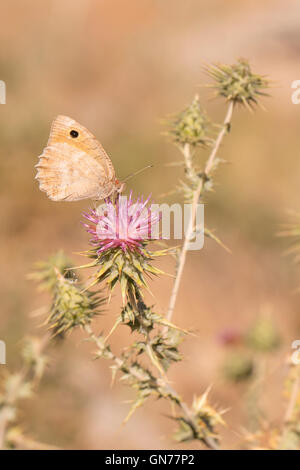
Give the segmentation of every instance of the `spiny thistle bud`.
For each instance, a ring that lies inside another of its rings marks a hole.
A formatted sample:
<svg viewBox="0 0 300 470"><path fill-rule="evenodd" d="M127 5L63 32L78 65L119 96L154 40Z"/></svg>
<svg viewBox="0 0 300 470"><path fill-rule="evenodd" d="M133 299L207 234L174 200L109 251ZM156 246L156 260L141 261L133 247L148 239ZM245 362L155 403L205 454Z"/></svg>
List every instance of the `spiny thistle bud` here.
<svg viewBox="0 0 300 470"><path fill-rule="evenodd" d="M29 279L40 282L40 290L48 290L52 292L55 288L57 283L57 271L66 278L74 279L74 273L71 269L72 267L72 263L70 259L65 255L63 251L59 251L48 259L47 261L42 261L35 263L35 271L27 276Z"/></svg>
<svg viewBox="0 0 300 470"><path fill-rule="evenodd" d="M184 330L181 330L177 327L171 323L162 316L152 311L152 307L148 307L144 304L140 298L138 298L137 307L133 307L129 301L122 310L120 316L117 321L117 323L121 323L125 325L130 327L131 331L136 331L141 334L147 337L152 330L158 325L164 326L175 330L179 330L185 333L188 333Z"/></svg>
<svg viewBox="0 0 300 470"><path fill-rule="evenodd" d="M92 258L93 262L79 268L94 267L100 266L95 275L95 280L91 285L105 281L111 292L119 280L124 304L129 291L134 294L137 287L147 287L145 276L161 274L162 271L152 266L151 262L153 258L164 254L169 250L149 251L146 246L150 241L160 218L159 214L148 207L149 199L138 198L135 203L132 199L132 192L128 198L121 196L114 202L108 199L102 207L84 214L88 222L83 225L92 236L91 243L94 248L84 253L87 257Z"/></svg>
<svg viewBox="0 0 300 470"><path fill-rule="evenodd" d="M221 64L209 65L206 70L214 80L216 84L211 86L216 89L216 96L220 95L220 96L225 97L227 101L243 104L251 109L253 103L258 104L258 99L262 96L269 96L263 90L268 88L270 85L269 81L263 76L253 73L248 61L240 58L236 64L230 65Z"/></svg>
<svg viewBox="0 0 300 470"><path fill-rule="evenodd" d="M240 382L244 381L248 379L252 376L254 369L254 365L252 359L247 355L243 354L239 352L235 352L228 355L223 366L223 373L226 379L232 382Z"/></svg>
<svg viewBox="0 0 300 470"><path fill-rule="evenodd" d="M266 317L262 317L257 320L248 333L246 338L249 346L256 350L263 352L273 351L279 347L281 341L277 330L273 322L270 318Z"/></svg>
<svg viewBox="0 0 300 470"><path fill-rule="evenodd" d="M208 438L216 439L215 427L220 424L224 425L224 421L220 413L210 406L208 402L208 398L209 388L202 396L194 398L191 413L191 419L189 420L185 417L179 417L175 419L179 422L179 427L174 437L178 442L189 441L196 439L204 441Z"/></svg>
<svg viewBox="0 0 300 470"><path fill-rule="evenodd" d="M91 291L82 291L80 287L73 282L65 278L57 271L57 280L51 312L47 320L50 328L54 330L54 334L56 335L64 333L78 326L82 327L90 323L93 317L99 313L98 307L103 304L104 300Z"/></svg>
<svg viewBox="0 0 300 470"><path fill-rule="evenodd" d="M206 146L212 142L212 140L209 136L211 131L211 124L205 112L201 106L199 101L199 97L196 95L194 99L190 105L180 113L167 123L169 128L167 133L172 139L175 142L181 145L189 144L193 146Z"/></svg>
<svg viewBox="0 0 300 470"><path fill-rule="evenodd" d="M178 348L182 340L182 334L180 331L169 328L168 331L167 336L159 335L155 336L151 341L151 346L157 358L163 367L164 371L167 371L173 362L178 362L182 360L182 355L179 351Z"/></svg>

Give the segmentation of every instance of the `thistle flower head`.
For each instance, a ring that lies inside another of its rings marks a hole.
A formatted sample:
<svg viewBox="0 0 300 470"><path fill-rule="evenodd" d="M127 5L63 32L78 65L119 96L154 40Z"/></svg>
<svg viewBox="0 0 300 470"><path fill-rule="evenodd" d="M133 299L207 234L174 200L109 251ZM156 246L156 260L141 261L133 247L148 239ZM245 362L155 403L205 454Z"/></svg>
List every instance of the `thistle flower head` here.
<svg viewBox="0 0 300 470"><path fill-rule="evenodd" d="M163 273L151 265L152 258L165 254L166 250L151 252L147 249L148 242L157 237L155 231L160 218L159 213L151 210L149 206L150 198L139 198L133 202L132 192L128 198L121 196L114 202L106 199L104 206L83 215L87 221L84 225L87 230L92 236L91 243L93 248L85 252L86 256L93 259L91 263L80 268L99 266L93 284L99 283L105 280L111 292L118 281L120 282L124 306L129 292L134 295L137 287L147 287L145 275Z"/></svg>
<svg viewBox="0 0 300 470"><path fill-rule="evenodd" d="M269 95L262 91L269 87L269 81L264 76L253 73L248 61L244 59L239 59L234 65L216 64L208 66L207 69L208 74L214 79L216 85L212 85L216 90L216 96L220 95L230 101L237 103L243 104L249 108L253 103L258 104L258 98Z"/></svg>
<svg viewBox="0 0 300 470"><path fill-rule="evenodd" d="M151 240L155 227L159 221L159 214L151 210L149 206L150 196L144 200L143 197L138 198L134 203L131 192L128 198L121 195L114 204L113 200L107 199L104 204L97 209L84 214L84 216L88 222L84 224L87 230L92 236L91 243L97 247L97 252L99 253L120 247L123 251L139 251L146 241Z"/></svg>
<svg viewBox="0 0 300 470"><path fill-rule="evenodd" d="M240 331L234 328L226 328L219 332L217 339L218 341L222 346L235 345L241 342L243 338L242 339L242 335Z"/></svg>
<svg viewBox="0 0 300 470"><path fill-rule="evenodd" d="M204 110L201 106L199 101L199 97L196 95L191 104L185 109L168 122L169 129L167 133L172 139L175 142L181 145L188 144L195 146L207 146L212 140L209 136L211 129L211 124Z"/></svg>

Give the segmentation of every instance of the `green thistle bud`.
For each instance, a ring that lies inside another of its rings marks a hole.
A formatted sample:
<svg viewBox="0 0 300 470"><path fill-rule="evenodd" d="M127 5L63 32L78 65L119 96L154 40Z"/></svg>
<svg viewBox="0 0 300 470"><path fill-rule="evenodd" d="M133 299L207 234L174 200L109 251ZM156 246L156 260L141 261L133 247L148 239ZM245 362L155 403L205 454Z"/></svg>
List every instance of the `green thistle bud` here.
<svg viewBox="0 0 300 470"><path fill-rule="evenodd" d="M246 380L250 378L254 371L254 365L252 359L246 355L236 352L232 353L227 357L223 366L223 372L226 379L232 382L241 382Z"/></svg>
<svg viewBox="0 0 300 470"><path fill-rule="evenodd" d="M191 418L189 419L181 416L175 419L178 421L179 425L178 429L174 437L178 442L189 441L196 439L204 442L208 438L216 439L215 428L218 424L225 425L224 421L220 413L215 410L208 402L208 398L209 388L203 395L194 398L191 413Z"/></svg>
<svg viewBox="0 0 300 470"><path fill-rule="evenodd" d="M252 72L249 62L244 59L240 59L236 64L230 65L221 64L209 65L206 70L214 80L216 84L211 86L216 89L216 96L220 96L225 97L227 101L243 104L251 109L253 103L258 104L258 99L262 96L268 96L265 92L261 91L271 86L269 82L265 77Z"/></svg>
<svg viewBox="0 0 300 470"><path fill-rule="evenodd" d="M48 259L47 261L42 261L35 263L36 270L28 275L28 279L36 281L40 283L40 290L47 290L53 292L56 286L57 282L57 271L66 278L70 279L74 278L74 271L71 270L72 266L71 260L65 255L63 251L59 251Z"/></svg>
<svg viewBox="0 0 300 470"><path fill-rule="evenodd" d="M267 317L260 317L255 323L248 333L246 339L249 346L256 350L263 352L273 351L279 347L281 341L277 330L274 325L271 319Z"/></svg>
<svg viewBox="0 0 300 470"><path fill-rule="evenodd" d="M99 313L98 307L103 304L104 300L91 291L83 291L73 282L65 278L57 271L57 280L51 312L47 320L50 328L54 330L55 335L64 333L78 326L82 327L90 323L93 317Z"/></svg>
<svg viewBox="0 0 300 470"><path fill-rule="evenodd" d="M117 325L122 324L130 327L132 332L136 331L148 338L149 334L154 330L157 325L163 326L168 328L168 332L166 336L163 336L165 343L169 345L169 348L176 348L180 342L180 334L188 334L187 330L183 330L152 310L153 307L147 307L144 303L138 290L136 292L135 307L129 301L122 310L112 331L114 330Z"/></svg>
<svg viewBox="0 0 300 470"><path fill-rule="evenodd" d="M124 307L118 320L127 326L129 326L132 332L136 331L146 336L155 328L155 324L157 319L157 315L152 312L151 308L147 307L143 305L143 308L136 309L129 303Z"/></svg>
<svg viewBox="0 0 300 470"><path fill-rule="evenodd" d="M167 371L173 362L178 362L182 360L182 356L178 349L179 346L182 340L182 334L180 331L169 328L168 331L167 336L158 335L153 338L151 342L151 346L157 358L161 364L164 370Z"/></svg>
<svg viewBox="0 0 300 470"><path fill-rule="evenodd" d="M167 133L172 139L175 142L181 145L189 144L193 146L206 146L212 142L212 140L209 136L212 126L205 112L201 106L198 98L200 97L196 96L189 106L176 116L172 120L168 122L169 129Z"/></svg>

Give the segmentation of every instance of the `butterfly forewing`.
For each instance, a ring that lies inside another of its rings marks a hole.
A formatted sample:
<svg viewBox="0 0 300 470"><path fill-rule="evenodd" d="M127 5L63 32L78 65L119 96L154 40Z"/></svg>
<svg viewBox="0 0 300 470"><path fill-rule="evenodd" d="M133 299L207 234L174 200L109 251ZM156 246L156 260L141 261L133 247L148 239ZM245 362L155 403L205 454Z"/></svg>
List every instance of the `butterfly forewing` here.
<svg viewBox="0 0 300 470"><path fill-rule="evenodd" d="M112 162L101 145L93 135L92 133L72 119L65 116L58 116L54 121L51 128L50 135L47 145L42 154L39 158L39 162L36 166L38 169L36 178L38 179L41 190L46 192L49 198L56 201L74 201L87 198L94 199L102 199L109 196L115 189L115 174Z"/></svg>

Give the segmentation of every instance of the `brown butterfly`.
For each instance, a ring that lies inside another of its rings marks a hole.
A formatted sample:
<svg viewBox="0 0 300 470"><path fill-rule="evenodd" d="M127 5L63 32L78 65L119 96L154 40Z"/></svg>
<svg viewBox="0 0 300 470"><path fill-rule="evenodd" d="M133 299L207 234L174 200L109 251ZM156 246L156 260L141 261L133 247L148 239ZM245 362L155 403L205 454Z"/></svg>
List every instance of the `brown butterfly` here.
<svg viewBox="0 0 300 470"><path fill-rule="evenodd" d="M116 179L113 164L103 148L91 132L74 120L66 116L60 115L53 121L51 128L50 135L47 145L39 159L36 178L39 182L39 188L46 193L49 198L54 201L75 201L86 199L100 200L122 191L124 185Z"/></svg>

